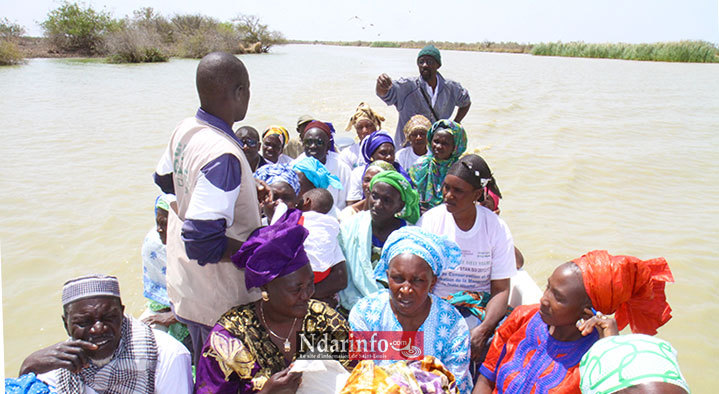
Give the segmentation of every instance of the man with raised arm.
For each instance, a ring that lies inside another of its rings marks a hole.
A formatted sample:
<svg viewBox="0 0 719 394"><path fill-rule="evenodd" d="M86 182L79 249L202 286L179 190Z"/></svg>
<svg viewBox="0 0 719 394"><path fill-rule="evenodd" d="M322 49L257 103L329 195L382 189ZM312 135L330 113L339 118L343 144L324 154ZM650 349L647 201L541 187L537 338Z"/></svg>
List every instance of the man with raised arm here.
<svg viewBox="0 0 719 394"><path fill-rule="evenodd" d="M419 52L417 60L420 76L393 80L385 72L379 76L376 85L376 95L388 105L394 105L400 114L394 139L397 147L403 146L405 141L403 129L408 120L416 114L424 115L433 123L441 119L450 119L455 107L459 107L453 121L460 123L468 112L471 102L468 91L457 82L445 79L438 71L442 64L439 50L432 45L428 45Z"/></svg>

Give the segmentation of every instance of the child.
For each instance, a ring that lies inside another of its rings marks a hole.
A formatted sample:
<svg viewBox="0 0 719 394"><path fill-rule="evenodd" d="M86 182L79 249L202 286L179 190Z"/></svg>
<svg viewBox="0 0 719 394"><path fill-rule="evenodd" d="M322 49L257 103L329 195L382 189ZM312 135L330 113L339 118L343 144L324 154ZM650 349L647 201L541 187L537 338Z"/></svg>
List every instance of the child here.
<svg viewBox="0 0 719 394"><path fill-rule="evenodd" d="M334 308L337 304L336 294L347 286L347 278L345 258L338 242L339 228L339 223L337 219L327 214L332 210L334 202L332 196L328 190L319 188L308 190L303 196L300 208L303 212L300 222L310 233L304 242L304 247L315 275L315 292L313 298L326 302Z"/></svg>

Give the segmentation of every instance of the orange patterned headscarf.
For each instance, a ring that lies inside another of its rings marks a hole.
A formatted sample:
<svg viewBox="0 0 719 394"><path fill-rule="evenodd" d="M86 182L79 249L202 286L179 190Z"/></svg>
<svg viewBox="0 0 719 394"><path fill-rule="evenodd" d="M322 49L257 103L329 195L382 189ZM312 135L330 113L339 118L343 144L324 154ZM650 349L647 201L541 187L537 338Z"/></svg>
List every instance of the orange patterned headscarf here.
<svg viewBox="0 0 719 394"><path fill-rule="evenodd" d="M629 324L633 332L654 335L657 328L663 325L671 319L671 308L665 298L665 283L674 281L673 276L665 259L661 257L644 261L632 256L613 256L602 250L592 251L573 261L582 271L584 285L595 309L605 314L614 314L620 331Z"/></svg>
<svg viewBox="0 0 719 394"><path fill-rule="evenodd" d="M362 119L368 119L375 125L377 130L381 130L381 124L385 119L385 118L373 110L367 103L361 102L358 106L354 115L350 119L345 131L350 131L355 124Z"/></svg>

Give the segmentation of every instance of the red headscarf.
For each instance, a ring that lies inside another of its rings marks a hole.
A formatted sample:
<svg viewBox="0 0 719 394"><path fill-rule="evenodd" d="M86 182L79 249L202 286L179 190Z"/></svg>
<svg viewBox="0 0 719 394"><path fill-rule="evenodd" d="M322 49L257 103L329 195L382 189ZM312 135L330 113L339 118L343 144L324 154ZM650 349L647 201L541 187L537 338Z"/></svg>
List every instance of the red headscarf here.
<svg viewBox="0 0 719 394"><path fill-rule="evenodd" d="M324 122L316 120L314 120L307 124L307 125L304 130L308 130L312 128L318 128L325 132L331 140L332 138L332 130L328 124Z"/></svg>
<svg viewBox="0 0 719 394"><path fill-rule="evenodd" d="M671 319L671 309L665 298L665 283L674 281L672 274L665 259L661 257L644 261L632 256L611 256L604 250L592 251L573 261L582 271L584 285L595 309L605 314L614 314L620 331L629 324L633 332L651 335L656 334L656 329Z"/></svg>

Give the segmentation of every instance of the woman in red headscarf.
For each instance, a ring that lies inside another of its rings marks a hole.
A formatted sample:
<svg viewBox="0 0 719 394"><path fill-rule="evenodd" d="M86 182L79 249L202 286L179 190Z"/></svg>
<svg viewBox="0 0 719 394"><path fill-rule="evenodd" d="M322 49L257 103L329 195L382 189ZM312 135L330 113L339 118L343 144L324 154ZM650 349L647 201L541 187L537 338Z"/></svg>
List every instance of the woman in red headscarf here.
<svg viewBox="0 0 719 394"><path fill-rule="evenodd" d="M550 277L539 305L519 306L496 332L473 393L580 393L578 364L584 353L601 337L612 335L629 324L633 332L652 335L671 318L671 309L666 301L664 290L666 282L673 282L673 277L665 259L661 258L643 261L632 256L611 256L605 251L592 251L577 259L559 266ZM615 314L616 324L607 315Z"/></svg>

